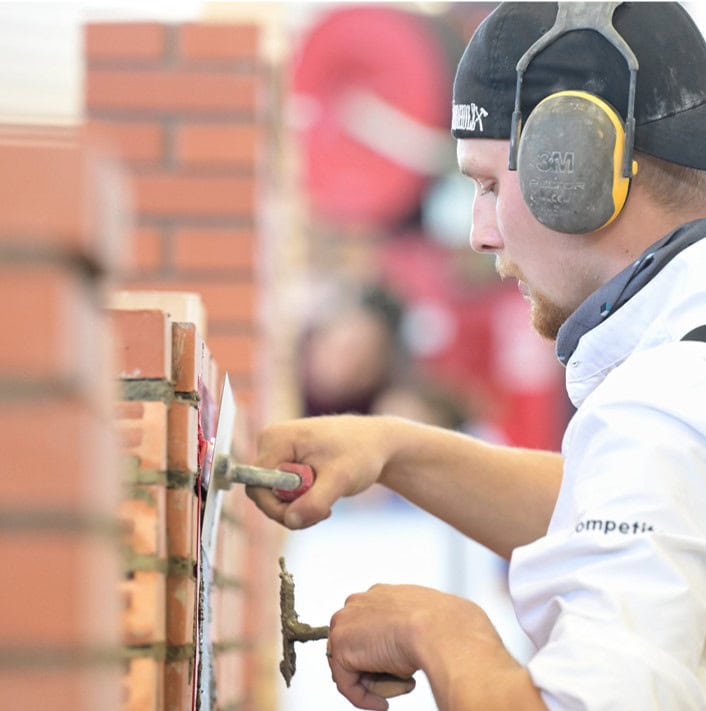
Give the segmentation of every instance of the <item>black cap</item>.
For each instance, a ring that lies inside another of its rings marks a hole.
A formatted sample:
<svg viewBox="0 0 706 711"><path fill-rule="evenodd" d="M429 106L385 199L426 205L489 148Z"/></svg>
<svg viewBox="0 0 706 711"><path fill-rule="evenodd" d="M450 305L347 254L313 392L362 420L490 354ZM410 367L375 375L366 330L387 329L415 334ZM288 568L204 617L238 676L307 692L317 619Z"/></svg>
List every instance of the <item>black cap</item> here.
<svg viewBox="0 0 706 711"><path fill-rule="evenodd" d="M635 149L680 165L706 170L706 43L701 32L687 12L678 2L621 3L614 12L613 24L637 57L639 64L635 105ZM553 26L557 13L557 3L529 2L507 2L497 7L478 27L459 62L454 83L452 135L457 138L509 138L517 78L516 65L527 49ZM626 61L617 49L601 35L591 30L576 30L563 35L534 58L525 73L521 96L523 121L538 102L556 91L574 89L596 94L611 104L625 119L628 99L629 73Z"/></svg>

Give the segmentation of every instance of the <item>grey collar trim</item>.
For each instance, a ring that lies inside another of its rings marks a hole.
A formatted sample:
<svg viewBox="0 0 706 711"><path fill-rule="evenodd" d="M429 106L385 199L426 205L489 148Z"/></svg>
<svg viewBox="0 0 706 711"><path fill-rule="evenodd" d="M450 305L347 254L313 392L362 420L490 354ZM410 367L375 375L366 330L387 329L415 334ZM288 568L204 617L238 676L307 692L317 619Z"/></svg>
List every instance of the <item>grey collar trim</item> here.
<svg viewBox="0 0 706 711"><path fill-rule="evenodd" d="M588 297L559 329L556 342L556 356L563 365L567 364L583 335L597 326L623 305L641 289L677 255L686 248L706 237L706 219L699 219L681 226L649 247L638 259Z"/></svg>

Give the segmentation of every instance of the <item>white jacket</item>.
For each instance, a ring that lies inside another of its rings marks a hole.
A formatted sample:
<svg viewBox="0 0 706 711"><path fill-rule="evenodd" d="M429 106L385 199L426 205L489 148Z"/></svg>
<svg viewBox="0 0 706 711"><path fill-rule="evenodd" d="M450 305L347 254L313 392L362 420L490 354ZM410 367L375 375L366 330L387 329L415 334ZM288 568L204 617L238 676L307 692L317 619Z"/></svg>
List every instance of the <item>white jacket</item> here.
<svg viewBox="0 0 706 711"><path fill-rule="evenodd" d="M683 335L706 322L706 238L680 252L662 270L608 318L582 336L566 367L567 392L578 409L567 429L561 448L565 459L563 483L546 537L514 551L510 568L510 589L519 621L539 650L527 666L550 711L679 711L706 710L706 343L680 341Z"/></svg>

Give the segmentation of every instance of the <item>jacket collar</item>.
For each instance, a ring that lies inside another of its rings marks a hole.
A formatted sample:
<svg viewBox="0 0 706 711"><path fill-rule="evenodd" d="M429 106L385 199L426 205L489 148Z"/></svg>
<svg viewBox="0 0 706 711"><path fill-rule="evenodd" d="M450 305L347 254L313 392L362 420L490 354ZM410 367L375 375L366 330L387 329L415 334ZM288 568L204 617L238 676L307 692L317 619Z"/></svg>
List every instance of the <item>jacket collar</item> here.
<svg viewBox="0 0 706 711"><path fill-rule="evenodd" d="M597 326L614 313L629 300L650 281L678 254L688 247L706 237L706 219L700 219L681 226L651 246L634 262L587 298L560 328L556 343L556 354L562 364L567 364L583 335Z"/></svg>
<svg viewBox="0 0 706 711"><path fill-rule="evenodd" d="M592 389L598 385L611 369L627 358L637 347L666 340L677 340L692 328L706 322L706 312L699 310L695 313L683 310L683 301L696 291L703 294L702 302L706 302L703 276L706 268L706 218L681 226L648 248L637 260L591 295L562 326L557 337L557 357L566 366L567 391L574 405L578 406ZM692 246L689 255L683 252Z"/></svg>

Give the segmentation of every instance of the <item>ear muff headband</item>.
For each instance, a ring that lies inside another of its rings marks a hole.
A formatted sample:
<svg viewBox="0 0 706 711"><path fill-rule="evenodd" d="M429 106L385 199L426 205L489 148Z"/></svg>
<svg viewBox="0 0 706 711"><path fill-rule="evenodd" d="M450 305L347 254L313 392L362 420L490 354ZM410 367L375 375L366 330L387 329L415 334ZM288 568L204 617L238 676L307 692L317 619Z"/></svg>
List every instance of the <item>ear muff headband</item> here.
<svg viewBox="0 0 706 711"><path fill-rule="evenodd" d="M524 74L532 60L549 45L568 32L575 30L592 30L604 36L622 55L627 63L630 75L628 91L627 114L624 126L624 137L621 158L613 164L620 167L622 177L629 179L633 177L636 165L632 159L635 127L634 111L637 77L639 64L632 50L612 24L613 13L620 2L559 2L556 20L551 29L530 46L518 62L515 102L511 125L509 164L509 170L517 170L522 118L521 109L521 91ZM616 212L604 225L615 218Z"/></svg>
<svg viewBox="0 0 706 711"><path fill-rule="evenodd" d="M625 203L631 180L623 175L622 164L625 145L625 133L621 119L612 106L599 97L587 92L570 90L555 93L541 101L532 112L523 130L517 161L520 188L524 199L534 217L541 223L553 230L566 233L587 233L602 228L614 220ZM635 174L637 167L633 161L630 173Z"/></svg>

